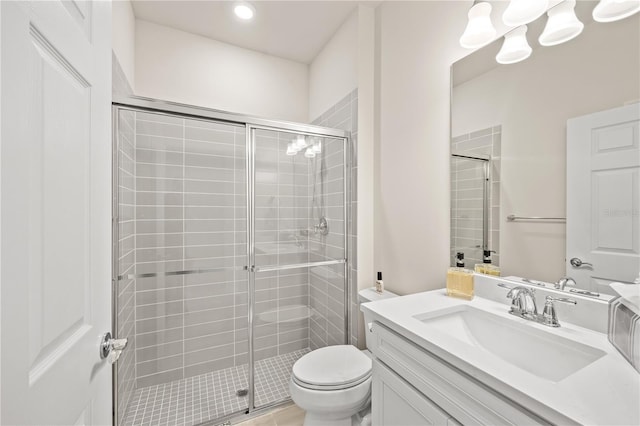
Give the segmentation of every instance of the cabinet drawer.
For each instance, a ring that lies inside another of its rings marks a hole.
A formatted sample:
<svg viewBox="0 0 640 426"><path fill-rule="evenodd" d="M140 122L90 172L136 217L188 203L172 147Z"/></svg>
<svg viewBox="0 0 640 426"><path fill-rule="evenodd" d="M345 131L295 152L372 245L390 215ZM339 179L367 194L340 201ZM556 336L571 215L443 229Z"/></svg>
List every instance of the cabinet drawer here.
<svg viewBox="0 0 640 426"><path fill-rule="evenodd" d="M372 422L373 426L432 425L444 426L448 425L449 416L441 409L378 360L374 360L373 369L372 400Z"/></svg>
<svg viewBox="0 0 640 426"><path fill-rule="evenodd" d="M549 423L517 404L501 396L486 386L438 358L379 323L375 322L372 327L371 350L375 356L441 408L462 424L469 425L475 424L488 425L536 425Z"/></svg>

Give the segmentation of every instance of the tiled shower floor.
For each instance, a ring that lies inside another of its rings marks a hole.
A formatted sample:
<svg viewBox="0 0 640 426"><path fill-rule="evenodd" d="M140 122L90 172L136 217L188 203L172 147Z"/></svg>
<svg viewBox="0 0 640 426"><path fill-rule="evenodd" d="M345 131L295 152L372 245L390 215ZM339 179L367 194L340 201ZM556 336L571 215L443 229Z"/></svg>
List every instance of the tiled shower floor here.
<svg viewBox="0 0 640 426"><path fill-rule="evenodd" d="M236 390L247 389L247 365L229 368L164 384L147 387L136 390L126 410L123 426L142 425L168 425L181 426L192 425L219 418L246 409L248 402L248 396L236 397ZM298 351L258 361L255 366L255 403L258 407L282 400L289 397L289 381L293 364L310 349L304 349Z"/></svg>

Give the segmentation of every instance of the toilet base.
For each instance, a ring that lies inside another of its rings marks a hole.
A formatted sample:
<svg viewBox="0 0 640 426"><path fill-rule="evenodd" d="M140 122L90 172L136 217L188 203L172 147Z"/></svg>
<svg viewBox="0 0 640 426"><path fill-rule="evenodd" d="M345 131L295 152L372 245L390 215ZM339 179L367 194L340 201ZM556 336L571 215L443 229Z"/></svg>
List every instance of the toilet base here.
<svg viewBox="0 0 640 426"><path fill-rule="evenodd" d="M303 426L371 426L371 408L369 404L365 409L355 414L349 418L337 419L328 419L324 416L319 416L313 413L306 412L305 415Z"/></svg>

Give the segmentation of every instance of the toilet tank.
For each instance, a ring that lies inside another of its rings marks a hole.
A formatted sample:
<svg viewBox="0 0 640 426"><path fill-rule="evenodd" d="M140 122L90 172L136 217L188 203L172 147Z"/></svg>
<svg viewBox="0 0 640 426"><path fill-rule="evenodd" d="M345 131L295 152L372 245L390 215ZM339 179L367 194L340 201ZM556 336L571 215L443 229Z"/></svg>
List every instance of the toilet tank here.
<svg viewBox="0 0 640 426"><path fill-rule="evenodd" d="M374 287L359 291L358 296L358 300L360 304L363 303L373 302L387 299L399 296L389 291L385 290L381 293L376 292ZM371 322L367 316L364 316L365 326L365 338L367 346L369 348L370 330Z"/></svg>
<svg viewBox="0 0 640 426"><path fill-rule="evenodd" d="M376 292L374 288L373 287L361 290L360 290L358 294L358 303L364 303L382 300L394 297L397 297L397 295L389 291L385 290L381 293Z"/></svg>

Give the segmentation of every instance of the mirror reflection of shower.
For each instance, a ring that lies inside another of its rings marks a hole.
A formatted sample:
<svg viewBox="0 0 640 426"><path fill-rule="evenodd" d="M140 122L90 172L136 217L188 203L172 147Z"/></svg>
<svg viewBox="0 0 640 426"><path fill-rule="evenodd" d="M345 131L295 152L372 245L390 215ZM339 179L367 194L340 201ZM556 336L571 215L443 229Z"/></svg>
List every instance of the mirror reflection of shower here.
<svg viewBox="0 0 640 426"><path fill-rule="evenodd" d="M460 153L451 153L451 266L472 266L478 263L483 263L485 256L490 258L492 252L489 240L490 179L491 157L487 155Z"/></svg>
<svg viewBox="0 0 640 426"><path fill-rule="evenodd" d="M311 235L318 236L325 236L329 234L329 225L326 216L324 182L325 184L327 170L325 158L322 148L322 139L318 137L298 135L289 143L288 142L286 155L295 156L301 153L307 158L311 159L311 165L313 168L313 173L312 196L311 201L312 217L315 222L312 227L300 231L300 236L307 237Z"/></svg>

